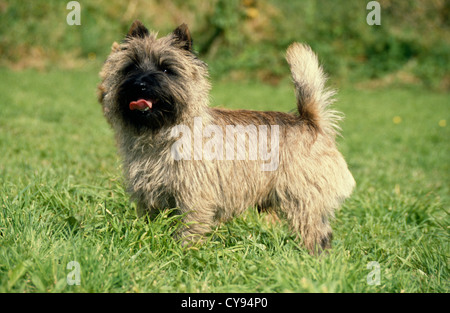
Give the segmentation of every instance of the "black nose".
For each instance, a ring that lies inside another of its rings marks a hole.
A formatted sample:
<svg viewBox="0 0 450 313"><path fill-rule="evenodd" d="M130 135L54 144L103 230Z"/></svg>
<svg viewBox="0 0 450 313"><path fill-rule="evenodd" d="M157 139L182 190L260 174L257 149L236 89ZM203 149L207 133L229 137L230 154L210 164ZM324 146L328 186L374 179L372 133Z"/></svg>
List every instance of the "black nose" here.
<svg viewBox="0 0 450 313"><path fill-rule="evenodd" d="M159 86L158 78L156 73L152 71L143 74L138 77L137 78L133 83L135 88L141 91L148 91L153 88Z"/></svg>
<svg viewBox="0 0 450 313"><path fill-rule="evenodd" d="M140 82L139 85L140 90L142 91L146 91L147 89L147 84L144 82Z"/></svg>

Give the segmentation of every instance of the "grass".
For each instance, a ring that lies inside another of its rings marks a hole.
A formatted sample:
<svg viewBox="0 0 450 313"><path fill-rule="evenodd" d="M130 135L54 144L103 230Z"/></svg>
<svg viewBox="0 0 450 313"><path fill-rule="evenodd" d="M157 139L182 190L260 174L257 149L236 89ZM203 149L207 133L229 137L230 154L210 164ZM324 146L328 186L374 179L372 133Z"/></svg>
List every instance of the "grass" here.
<svg viewBox="0 0 450 313"><path fill-rule="evenodd" d="M113 133L102 116L100 106L96 101L97 69L67 72L58 70L42 73L31 70L16 72L0 68L0 292L443 292L449 292L449 200L450 110L449 95L407 88L364 90L345 88L340 91L336 107L346 114L339 145L357 182L357 187L353 195L335 215L333 248L328 255L316 258L299 248L284 224L272 225L266 215L252 211L214 230L204 245L185 251L170 236L177 224L164 211L153 224L136 219L133 206L124 191L119 160L116 153ZM255 83L214 83L214 104L230 107L288 111L294 108L294 97L290 84L272 87ZM81 272L81 285L67 285L67 277L71 270L66 267L70 261L79 262ZM380 285L369 285L366 280L371 271L367 266L372 260L380 263Z"/></svg>

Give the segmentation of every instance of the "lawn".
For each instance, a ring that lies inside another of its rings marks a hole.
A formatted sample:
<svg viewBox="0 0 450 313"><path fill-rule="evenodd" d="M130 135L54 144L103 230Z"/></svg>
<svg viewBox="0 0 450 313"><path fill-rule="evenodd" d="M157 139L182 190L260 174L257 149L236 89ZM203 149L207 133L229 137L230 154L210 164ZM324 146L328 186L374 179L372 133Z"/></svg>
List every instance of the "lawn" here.
<svg viewBox="0 0 450 313"><path fill-rule="evenodd" d="M96 101L97 69L72 71L54 70L43 73L31 70L16 72L0 68L0 292L397 292L450 292L449 258L450 150L450 95L412 88L361 89L344 87L337 96L336 108L345 114L339 145L357 182L354 194L337 213L333 222L334 238L332 251L318 258L311 256L297 245L285 224L273 224L269 216L250 210L242 216L214 230L204 245L184 251L170 236L178 223L164 211L153 224L138 219L125 191L112 131L102 115L100 106ZM212 98L214 105L236 108L289 111L295 107L292 86L287 82L275 87L256 83L213 82ZM79 285L67 283L72 277L71 260L79 264Z"/></svg>

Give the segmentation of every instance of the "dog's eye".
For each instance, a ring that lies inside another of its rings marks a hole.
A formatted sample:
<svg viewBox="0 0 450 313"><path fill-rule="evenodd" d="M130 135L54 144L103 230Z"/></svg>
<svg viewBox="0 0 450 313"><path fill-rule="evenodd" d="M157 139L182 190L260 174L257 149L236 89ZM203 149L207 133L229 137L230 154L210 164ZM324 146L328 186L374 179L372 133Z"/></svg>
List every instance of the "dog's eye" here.
<svg viewBox="0 0 450 313"><path fill-rule="evenodd" d="M122 70L122 73L127 74L133 73L134 72L138 70L138 65L133 62L131 62L125 66Z"/></svg>
<svg viewBox="0 0 450 313"><path fill-rule="evenodd" d="M169 75L175 75L175 72L169 67L163 66L161 69L162 72Z"/></svg>

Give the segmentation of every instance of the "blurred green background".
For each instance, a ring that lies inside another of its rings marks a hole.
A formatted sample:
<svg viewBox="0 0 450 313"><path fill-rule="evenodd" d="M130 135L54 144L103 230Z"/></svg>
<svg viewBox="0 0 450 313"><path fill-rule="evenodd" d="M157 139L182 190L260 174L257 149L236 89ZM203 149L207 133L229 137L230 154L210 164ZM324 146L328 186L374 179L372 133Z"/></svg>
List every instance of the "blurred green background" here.
<svg viewBox="0 0 450 313"><path fill-rule="evenodd" d="M381 26L369 26L366 21L368 0L219 0L205 1L81 0L81 26L69 26L66 21L68 0L0 0L0 292L412 292L450 292L450 218L450 93L450 35L449 24L450 0L381 1ZM313 47L330 78L329 85L339 90L334 106L345 115L338 144L357 183L354 193L337 212L333 227L333 248L328 255L315 259L299 248L294 237L283 224L272 224L265 213L258 214L253 210L213 231L205 245L185 252L171 237L172 221L163 214L153 224L137 219L127 194L111 128L103 117L95 94L100 79L98 73L114 41L120 41L136 17L163 36L183 22L188 23L194 37L194 48L209 65L212 78L211 105L245 109L291 111L296 104L288 67L283 54L292 41L306 42ZM67 263L73 260L81 262L81 286L67 285ZM369 285L367 263L378 261L381 267L381 285Z"/></svg>
<svg viewBox="0 0 450 313"><path fill-rule="evenodd" d="M107 55L112 42L121 40L134 19L141 19L150 29L158 30L163 36L184 21L189 24L194 40L194 47L210 64L212 77L229 77L233 79L255 78L275 85L288 74L284 58L285 49L293 41L307 42L318 53L327 72L339 83L371 82L367 86L374 86L394 84L412 84L447 92L450 88L450 0L419 0L403 1L381 0L381 26L369 26L366 21L368 1L326 0L295 0L287 1L265 0L221 0L205 1L183 0L166 1L152 0L148 1L140 0L79 1L81 8L81 26L71 26L66 23L68 1L54 0L0 0L0 64L18 69L32 67L44 70L52 67L77 68L93 62L101 63Z"/></svg>

